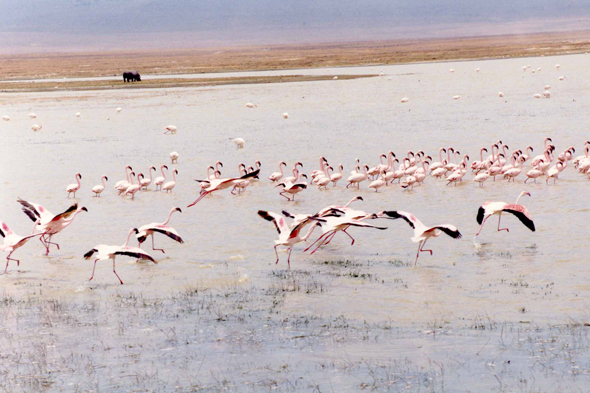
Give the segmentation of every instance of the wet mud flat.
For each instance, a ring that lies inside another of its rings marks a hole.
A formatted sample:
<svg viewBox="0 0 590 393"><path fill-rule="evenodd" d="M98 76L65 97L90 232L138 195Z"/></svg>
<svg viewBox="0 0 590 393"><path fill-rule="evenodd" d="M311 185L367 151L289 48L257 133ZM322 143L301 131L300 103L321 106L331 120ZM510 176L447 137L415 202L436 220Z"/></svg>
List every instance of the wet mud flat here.
<svg viewBox="0 0 590 393"><path fill-rule="evenodd" d="M62 391L79 392L124 391L144 392L153 391L311 391L472 392L514 392L583 391L590 380L590 326L579 319L556 325L531 322L524 307L521 321L497 321L485 311L448 318L442 314L426 322L406 323L391 318L370 320L335 314L318 315L303 309L297 310L285 305L296 300L323 302L342 280L356 286L387 284L373 263L344 260L318 261L306 269L270 270L265 284L237 283L210 288L203 286L187 287L165 296L147 295L121 288L113 295L93 300L45 297L43 284L15 283L26 287L29 297L5 295L0 298L1 342L0 386L2 391ZM389 284L411 292L403 278L388 279ZM408 263L396 260L384 262L393 268L408 269ZM528 284L507 283L517 296ZM90 285L87 292L101 292L101 285Z"/></svg>

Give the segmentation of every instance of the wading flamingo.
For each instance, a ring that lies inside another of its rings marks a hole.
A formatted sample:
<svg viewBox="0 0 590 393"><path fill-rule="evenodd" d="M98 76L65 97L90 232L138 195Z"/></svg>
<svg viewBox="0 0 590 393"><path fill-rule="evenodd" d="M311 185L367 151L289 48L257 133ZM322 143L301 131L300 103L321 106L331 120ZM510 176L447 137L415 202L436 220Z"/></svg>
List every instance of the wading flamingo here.
<svg viewBox="0 0 590 393"><path fill-rule="evenodd" d="M172 172L173 177L173 181L166 182L161 188L161 189L166 191L167 193L172 191L176 184L176 175L178 174L178 170L176 169L175 168Z"/></svg>
<svg viewBox="0 0 590 393"><path fill-rule="evenodd" d="M147 187L151 184L152 180L152 170L156 172L156 168L153 166L152 165L149 169L149 177L147 180L145 177L141 179L141 180L139 183L141 187L139 188L147 190Z"/></svg>
<svg viewBox="0 0 590 393"><path fill-rule="evenodd" d="M69 198L71 193L73 193L75 199L75 196L76 192L80 189L81 185L80 181L81 179L81 174L77 172L75 176L77 183L69 184L66 189L66 192L68 192L68 198Z"/></svg>
<svg viewBox="0 0 590 393"><path fill-rule="evenodd" d="M156 186L156 191L161 190L163 184L165 180L165 178L164 167L167 171L168 169L169 168L165 165L161 165L161 170L162 176L157 177L154 179L154 183Z"/></svg>
<svg viewBox="0 0 590 393"><path fill-rule="evenodd" d="M275 182L279 180L283 177L283 170L282 166L284 165L286 168L287 164L283 161L279 164L279 172L274 172L269 175L268 180Z"/></svg>
<svg viewBox="0 0 590 393"><path fill-rule="evenodd" d="M108 177L105 175L101 177L102 185L97 185L92 188L92 192L96 195L93 196L97 197L100 197L101 194L104 190L106 186L105 181L108 181Z"/></svg>

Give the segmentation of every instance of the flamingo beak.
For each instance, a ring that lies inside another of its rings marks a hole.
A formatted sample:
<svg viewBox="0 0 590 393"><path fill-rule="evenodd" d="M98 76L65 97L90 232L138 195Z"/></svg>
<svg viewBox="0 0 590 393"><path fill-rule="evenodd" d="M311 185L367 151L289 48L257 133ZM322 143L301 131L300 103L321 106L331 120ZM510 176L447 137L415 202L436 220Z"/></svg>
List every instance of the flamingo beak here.
<svg viewBox="0 0 590 393"><path fill-rule="evenodd" d="M180 208L176 208L177 211L181 213L182 213L182 210Z"/></svg>
<svg viewBox="0 0 590 393"><path fill-rule="evenodd" d="M82 207L81 210L88 212L87 208L86 207Z"/></svg>
<svg viewBox="0 0 590 393"><path fill-rule="evenodd" d="M531 196L530 192L526 192L525 196L526 195L530 197Z"/></svg>

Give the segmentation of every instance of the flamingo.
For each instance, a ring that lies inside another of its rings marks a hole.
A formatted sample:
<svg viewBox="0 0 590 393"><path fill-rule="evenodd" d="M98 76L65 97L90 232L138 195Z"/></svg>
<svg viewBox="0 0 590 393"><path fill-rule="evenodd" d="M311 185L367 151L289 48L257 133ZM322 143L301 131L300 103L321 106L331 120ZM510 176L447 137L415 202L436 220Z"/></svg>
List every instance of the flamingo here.
<svg viewBox="0 0 590 393"><path fill-rule="evenodd" d="M380 162L380 165L378 165L372 168L367 171L368 176L374 177L379 176L382 170L386 170L388 167L388 165L383 164L383 158L388 159L388 156L385 154L381 154L379 158Z"/></svg>
<svg viewBox="0 0 590 393"><path fill-rule="evenodd" d="M250 102L249 102L245 104L246 107L251 108L255 108L258 106Z"/></svg>
<svg viewBox="0 0 590 393"><path fill-rule="evenodd" d="M156 168L153 166L152 165L149 169L149 179L144 178L143 177L139 183L141 187L139 188L147 190L147 187L151 184L152 180L152 170L156 172Z"/></svg>
<svg viewBox="0 0 590 393"><path fill-rule="evenodd" d="M380 176L381 177L373 181L369 184L368 188L374 188L377 193L378 191L378 189L383 186L386 185L385 177L385 173L386 172L382 171Z"/></svg>
<svg viewBox="0 0 590 393"><path fill-rule="evenodd" d="M210 185L202 191L202 193L194 202L187 206L188 207L193 206L206 196L211 193L217 191L226 189L234 185L236 180L248 179L256 176L260 172L260 168L254 172L248 173L240 177L232 178L228 178L220 179L218 178L210 180ZM204 180L195 180L202 183Z"/></svg>
<svg viewBox="0 0 590 393"><path fill-rule="evenodd" d="M34 113L29 113L28 116L32 119L37 117L38 116Z"/></svg>
<svg viewBox="0 0 590 393"><path fill-rule="evenodd" d="M76 117L80 117L81 115L81 113L80 112L76 112L75 116L76 114Z"/></svg>
<svg viewBox="0 0 590 393"><path fill-rule="evenodd" d="M176 175L178 174L178 170L176 169L175 168L172 172L173 177L173 181L166 182L161 188L161 189L166 191L167 193L172 191L176 184Z"/></svg>
<svg viewBox="0 0 590 393"><path fill-rule="evenodd" d="M485 162L483 158L483 151L488 152L487 147L486 149L485 147L480 149L480 159L478 162L477 160L472 163L471 166L472 171L477 173L478 172L485 168Z"/></svg>
<svg viewBox="0 0 590 393"><path fill-rule="evenodd" d="M80 173L76 173L75 176L77 183L73 183L68 185L66 189L66 192L68 192L68 198L69 198L71 193L73 193L75 199L75 196L76 192L80 189L81 185L80 181L81 179L81 175Z"/></svg>
<svg viewBox="0 0 590 393"><path fill-rule="evenodd" d="M152 239L152 250L159 250L165 253L164 249L155 249L154 240L154 233L160 233L167 236L181 244L185 242L183 240L175 229L167 225L173 213L177 211L183 213L179 207L175 207L171 209L171 210L167 218L164 222L160 223L152 223L141 226L138 230L136 237L139 243L138 247L141 247L141 244L146 240L149 235Z"/></svg>
<svg viewBox="0 0 590 393"><path fill-rule="evenodd" d="M310 218L304 220L296 225L291 229L287 224L285 218L276 213L267 211L259 210L257 214L264 219L273 222L279 234L279 238L275 242L274 248L277 259L275 264L278 264L279 258L277 248L279 246L286 246L288 251L288 269L290 269L290 255L295 244L305 241L309 238L314 230L321 223L317 222L313 222ZM302 228L311 223L312 224L307 233L302 237L300 236Z"/></svg>
<svg viewBox="0 0 590 393"><path fill-rule="evenodd" d="M527 177L524 182L525 183L531 178L533 178L535 183L536 183L536 179L544 174L541 170L533 168L533 169L530 170L525 174Z"/></svg>
<svg viewBox="0 0 590 393"><path fill-rule="evenodd" d="M10 260L16 261L19 267L21 261L10 257L14 251L23 246L32 238L36 236L41 236L41 233L33 234L26 236L20 236L14 233L4 222L0 221L0 236L4 237L3 245L0 246L0 251L8 251L6 267L4 273L6 274Z"/></svg>
<svg viewBox="0 0 590 393"><path fill-rule="evenodd" d="M174 151L172 152L171 152L169 156L171 160L171 164L173 164L177 163L179 155L178 152Z"/></svg>
<svg viewBox="0 0 590 393"><path fill-rule="evenodd" d="M5 121L9 121L11 120L9 116L5 115L1 118Z"/></svg>
<svg viewBox="0 0 590 393"><path fill-rule="evenodd" d="M125 169L126 176L126 180L121 180L116 183L114 187L117 191L119 191L118 195L121 195L128 187L130 185L129 180L129 174L132 170L132 167L128 165ZM129 170L130 172L127 171Z"/></svg>
<svg viewBox="0 0 590 393"><path fill-rule="evenodd" d="M430 169L431 173L431 175L433 171L437 169L445 166L447 162L445 161L447 160L443 160L442 155L443 151L445 153L447 152L445 148L441 147L439 150L439 157L440 161L439 162L435 162L430 165Z"/></svg>
<svg viewBox="0 0 590 393"><path fill-rule="evenodd" d="M289 117L289 115L286 111L284 114L283 112L283 117L284 119L288 119Z"/></svg>
<svg viewBox="0 0 590 393"><path fill-rule="evenodd" d="M323 176L318 180L317 180L316 184L318 187L318 189L321 189L321 187L325 187L323 188L326 189L331 180L330 170L333 171L333 167L329 166L327 166L325 176Z"/></svg>
<svg viewBox="0 0 590 393"><path fill-rule="evenodd" d="M556 165L547 171L546 184L548 184L548 180L551 178L555 179L554 180L554 185L557 179L559 174L565 167L565 165L560 161L558 161Z"/></svg>
<svg viewBox="0 0 590 393"><path fill-rule="evenodd" d="M463 236L455 226L448 224L443 224L431 227L425 225L412 214L404 211L383 211L376 214L379 218L396 219L403 218L414 230L414 237L410 238L414 242L419 242L419 245L414 266L416 266L420 252L430 252L430 255L434 255L432 250L424 250L423 248L426 242L431 238L435 238L444 233L455 239L459 239Z"/></svg>
<svg viewBox="0 0 590 393"><path fill-rule="evenodd" d="M489 171L485 171L487 172L480 173L475 176L473 180L474 182L478 182L480 187L483 187L483 183L490 177Z"/></svg>
<svg viewBox="0 0 590 393"><path fill-rule="evenodd" d="M330 216L331 217L326 216L319 218L311 217L311 219L316 220L322 223L322 227L323 233L317 240L304 250L305 252L312 248L315 244L319 242L319 244L310 254L314 253L323 245L329 243L338 232L342 232L352 239L351 245L354 245L355 239L346 231L350 227L362 227L383 230L388 229L385 227L380 227L363 222L364 219L377 217L373 214L366 214L359 218L353 218L345 216L334 217Z"/></svg>
<svg viewBox="0 0 590 393"><path fill-rule="evenodd" d="M279 163L279 172L274 172L269 175L268 180L275 182L279 180L283 177L283 170L282 168L283 164L286 168L287 164L283 161Z"/></svg>
<svg viewBox="0 0 590 393"><path fill-rule="evenodd" d="M161 165L161 170L162 176L157 177L154 179L154 183L156 187L156 191L161 190L163 184L165 180L165 178L164 167L167 171L168 169L169 168L165 165Z"/></svg>
<svg viewBox="0 0 590 393"><path fill-rule="evenodd" d="M508 178L509 182L511 178L514 183L515 182L515 178L523 171L522 165L525 161L524 157L520 156L515 162L515 167L504 172L504 178Z"/></svg>
<svg viewBox="0 0 590 393"><path fill-rule="evenodd" d="M123 108L119 107L117 109L116 107L116 112L119 113L123 110L121 109Z"/></svg>
<svg viewBox="0 0 590 393"><path fill-rule="evenodd" d="M35 132L40 131L38 130L42 129L42 126L38 124L33 124L35 125L31 126L31 129Z"/></svg>
<svg viewBox="0 0 590 393"><path fill-rule="evenodd" d="M275 187L282 186L283 191L278 194L284 197L289 201L294 201L295 195L300 192L307 188L308 184L304 181L300 182L293 183L289 182L283 182L276 185ZM293 195L290 199L285 193ZM307 178L307 175L303 175L300 176Z"/></svg>
<svg viewBox="0 0 590 393"><path fill-rule="evenodd" d="M131 172L130 176L130 180L131 182L128 188L125 190L124 195L131 195L132 197L132 199L134 199L134 195L140 190L141 186L139 183L139 179L138 181L138 184L134 184L133 181L133 176L135 176L135 172Z"/></svg>
<svg viewBox="0 0 590 393"><path fill-rule="evenodd" d="M330 180L333 184L334 188L335 187L338 181L342 179L343 175L343 166L341 163L339 166L339 173L335 173L330 176Z"/></svg>
<svg viewBox="0 0 590 393"><path fill-rule="evenodd" d="M368 165L363 165L364 173L359 172L358 170L360 170L359 166L357 164L357 173L348 177L347 180L348 184L347 184L346 188L349 188L350 185L357 184L357 188L360 189L360 183L368 178L367 171L369 169Z"/></svg>
<svg viewBox="0 0 590 393"><path fill-rule="evenodd" d="M83 211L89 212L86 207L78 207L78 204L74 204L62 213L55 215L47 210L41 205L23 200L19 198L17 201L22 205L22 210L35 224L33 230L39 230L41 234L40 240L46 249L46 255L49 255L49 247L53 244L60 250L59 244L51 242L52 237L64 229L72 223L77 214Z"/></svg>
<svg viewBox="0 0 590 393"><path fill-rule="evenodd" d="M90 282L94 277L96 263L100 260L104 260L111 259L113 262L113 271L123 286L123 282L117 273L115 267L115 259L117 255L121 255L128 256L143 260L148 260L158 264L151 256L139 248L128 246L129 241L132 234L136 234L139 232L137 228L132 228L129 232L126 242L121 246L113 246L101 244L96 246L83 255L86 260L91 259L94 254L96 254L94 264L92 275L89 280Z"/></svg>
<svg viewBox="0 0 590 393"><path fill-rule="evenodd" d="M177 127L173 125L169 125L163 128L166 130L164 133L165 134L169 132L171 133L169 134L176 134L177 132Z"/></svg>
<svg viewBox="0 0 590 393"><path fill-rule="evenodd" d="M504 202L486 202L479 207L477 217L477 222L481 225L479 230L475 236L478 236L483 228L486 220L494 214L499 214L498 228L498 232L504 230L509 232L509 228L500 228L501 215L503 211L514 215L528 228L532 231L535 232L535 227L529 212L525 206L518 204L520 198L525 195L531 196L530 192L522 191L517 198L514 204L508 204Z"/></svg>
<svg viewBox="0 0 590 393"><path fill-rule="evenodd" d="M303 165L301 162L297 162L294 166L292 171L293 175L294 176L285 177L280 180L283 182L294 182L298 179L299 173L298 169L296 168L299 166L303 167Z"/></svg>
<svg viewBox="0 0 590 393"><path fill-rule="evenodd" d="M250 185L251 181L249 179L246 179L242 180L238 180L234 182L234 187L231 192L231 193L235 195L234 191L237 189L239 194L243 191ZM252 173L247 171L245 164L241 163L239 165L239 171L241 175L247 174L248 173ZM254 168L252 168L252 171L254 171Z"/></svg>
<svg viewBox="0 0 590 393"><path fill-rule="evenodd" d="M105 180L108 181L108 177L105 175L101 177L102 185L97 185L92 188L92 192L96 195L93 196L97 197L100 197L101 194L104 190L106 186L105 181Z"/></svg>

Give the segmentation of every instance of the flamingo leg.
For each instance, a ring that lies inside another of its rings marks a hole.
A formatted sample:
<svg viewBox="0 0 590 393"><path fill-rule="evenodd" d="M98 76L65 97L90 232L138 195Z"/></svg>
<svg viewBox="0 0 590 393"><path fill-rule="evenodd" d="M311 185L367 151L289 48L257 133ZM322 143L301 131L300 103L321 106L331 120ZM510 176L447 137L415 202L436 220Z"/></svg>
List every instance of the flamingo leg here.
<svg viewBox="0 0 590 393"><path fill-rule="evenodd" d="M94 265L92 274L89 280L90 282L93 278L95 273L96 263L97 263L99 259L97 259L94 261Z"/></svg>
<svg viewBox="0 0 590 393"><path fill-rule="evenodd" d="M278 264L279 260L279 258L277 248L279 246L278 244L274 246L274 248L277 259L275 263L276 264Z"/></svg>
<svg viewBox="0 0 590 393"><path fill-rule="evenodd" d="M424 241L421 241L419 244L418 250L417 252L416 259L414 265L414 267L416 267L422 245Z"/></svg>
<svg viewBox="0 0 590 393"><path fill-rule="evenodd" d="M501 212L500 212L499 216L498 227L498 231L507 230L505 231L509 232L509 229L507 228L502 228L502 229L500 228Z"/></svg>
<svg viewBox="0 0 590 393"><path fill-rule="evenodd" d="M117 273L115 269L115 260L113 257L113 271L115 275L116 275L119 280L121 284L122 286L123 284L123 282Z"/></svg>
<svg viewBox="0 0 590 393"><path fill-rule="evenodd" d="M483 219L485 220L483 220L479 230L475 236L478 236L483 228L484 225L486 220L491 216L488 216Z"/></svg>
<svg viewBox="0 0 590 393"><path fill-rule="evenodd" d="M326 237L326 242L323 244L325 245L329 244L332 240L336 234L335 230L330 236Z"/></svg>
<svg viewBox="0 0 590 393"><path fill-rule="evenodd" d="M288 257L288 268L290 271L290 258L292 250L292 247L289 248Z"/></svg>
<svg viewBox="0 0 590 393"><path fill-rule="evenodd" d="M325 236L331 232L326 232L326 233L321 235L318 239L303 251L304 252L308 251L308 250Z"/></svg>
<svg viewBox="0 0 590 393"><path fill-rule="evenodd" d="M9 261L12 260L17 262L17 266L21 265L20 264L20 261L16 259L10 258L11 254L15 251L13 250L8 254L7 259L6 267L4 272L6 275L8 269Z"/></svg>
<svg viewBox="0 0 590 393"><path fill-rule="evenodd" d="M191 204L187 206L187 208L192 206L196 204L207 195L213 191L205 191Z"/></svg>
<svg viewBox="0 0 590 393"><path fill-rule="evenodd" d="M153 234L151 235L152 239L152 249L155 250L159 250L163 252L164 253L166 252L162 249L156 249L154 243L154 236Z"/></svg>
<svg viewBox="0 0 590 393"><path fill-rule="evenodd" d="M317 251L323 244L324 246L324 244L328 238L328 237L324 238L320 244L309 254L311 255Z"/></svg>
<svg viewBox="0 0 590 393"><path fill-rule="evenodd" d="M341 231L343 232L352 239L351 247L353 245L354 245L355 240L347 231L346 233L346 229L349 227L346 228Z"/></svg>
<svg viewBox="0 0 590 393"><path fill-rule="evenodd" d="M422 246L419 251L422 252L430 252L431 257L433 255L433 251L431 250L424 250L423 248L425 244L428 239L425 239L422 244Z"/></svg>
<svg viewBox="0 0 590 393"><path fill-rule="evenodd" d="M284 197L289 201L291 201L291 198L287 197L289 196L284 195L284 192L283 192L279 193L279 194Z"/></svg>

